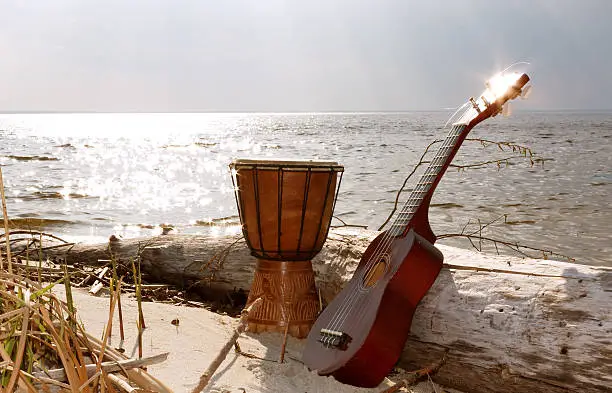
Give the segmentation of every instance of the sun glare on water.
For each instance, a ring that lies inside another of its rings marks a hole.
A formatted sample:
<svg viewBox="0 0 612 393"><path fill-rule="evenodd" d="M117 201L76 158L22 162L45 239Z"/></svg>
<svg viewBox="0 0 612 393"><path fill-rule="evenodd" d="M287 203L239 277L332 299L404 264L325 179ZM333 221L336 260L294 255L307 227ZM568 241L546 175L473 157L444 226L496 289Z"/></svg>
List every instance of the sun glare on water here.
<svg viewBox="0 0 612 393"><path fill-rule="evenodd" d="M251 134L251 129L258 127L239 114L185 114L161 113L115 114L111 113L63 114L18 114L0 115L0 130L7 130L7 136L23 151L11 151L0 157L1 162L7 166L6 183L12 197L11 203L18 208L26 207L22 202L27 199L35 210L45 211L46 216L67 220L86 211L93 225L111 226L116 235L127 237L158 233L162 223L210 231L214 236L236 231L234 221L219 226L215 219L236 215L232 209L234 197L228 166L234 155L259 153L262 147ZM213 217L207 224L205 217Z"/></svg>

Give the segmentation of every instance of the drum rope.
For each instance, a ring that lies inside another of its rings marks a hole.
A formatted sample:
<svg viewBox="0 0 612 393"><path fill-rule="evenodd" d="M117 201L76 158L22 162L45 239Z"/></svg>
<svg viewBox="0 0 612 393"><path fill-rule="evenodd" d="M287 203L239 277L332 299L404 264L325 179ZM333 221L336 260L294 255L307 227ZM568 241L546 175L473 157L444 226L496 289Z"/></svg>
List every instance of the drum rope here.
<svg viewBox="0 0 612 393"><path fill-rule="evenodd" d="M257 226L259 237L259 247L258 251L266 257L269 256L265 253L263 242L263 233L261 225L261 222L258 218L257 222ZM259 187L255 186L254 188L255 200L255 204L257 217L260 217L260 206ZM253 184L258 185L258 168L256 167L252 172L253 180Z"/></svg>
<svg viewBox="0 0 612 393"><path fill-rule="evenodd" d="M304 189L304 194L302 200L302 211L299 235L298 237L297 250L299 256L300 251L303 234L304 225L306 216L306 212L308 200L310 184L312 172L311 167L309 167L306 173ZM279 230L280 232L280 225Z"/></svg>
<svg viewBox="0 0 612 393"><path fill-rule="evenodd" d="M319 220L318 227L321 228L325 214L328 199L333 177L328 175L327 180L327 185L325 195L321 209L321 213L319 215ZM319 230L316 235L315 239L314 244L317 244L319 240L320 234L321 236L321 230ZM331 213L333 216L333 203ZM327 231L326 232L324 240L327 236ZM328 229L329 231L329 227L328 225Z"/></svg>
<svg viewBox="0 0 612 393"><path fill-rule="evenodd" d="M277 248L280 253L281 247L281 230L280 230L282 222L282 200L283 190L282 186L284 179L284 172L282 167L278 172L277 181L278 194L277 197L277 218L278 216L277 224L279 229L277 235ZM264 239L261 236L260 239Z"/></svg>

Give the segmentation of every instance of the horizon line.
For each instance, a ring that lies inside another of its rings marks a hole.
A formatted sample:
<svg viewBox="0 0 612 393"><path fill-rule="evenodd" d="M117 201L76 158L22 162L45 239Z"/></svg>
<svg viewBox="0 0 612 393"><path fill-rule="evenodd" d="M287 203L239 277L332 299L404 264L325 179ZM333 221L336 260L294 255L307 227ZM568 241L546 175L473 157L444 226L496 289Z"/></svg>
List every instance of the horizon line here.
<svg viewBox="0 0 612 393"><path fill-rule="evenodd" d="M5 111L0 110L0 115L37 114L277 114L281 115L286 114L394 114L405 113L428 112L446 112L455 110L458 108L441 108L437 109L421 109L399 110L331 110L309 111L193 111L189 110L181 111L110 111L84 110L80 111L48 110L27 110ZM601 108L587 109L583 108L535 109L527 109L513 108L513 112L591 112L612 112L612 108Z"/></svg>

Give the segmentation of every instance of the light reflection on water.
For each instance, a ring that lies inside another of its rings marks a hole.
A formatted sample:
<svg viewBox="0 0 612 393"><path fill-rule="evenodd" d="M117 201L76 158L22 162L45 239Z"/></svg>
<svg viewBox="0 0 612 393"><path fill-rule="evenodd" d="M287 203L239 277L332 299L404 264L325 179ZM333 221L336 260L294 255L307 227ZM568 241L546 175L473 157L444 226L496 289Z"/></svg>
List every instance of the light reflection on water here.
<svg viewBox="0 0 612 393"><path fill-rule="evenodd" d="M424 149L433 139L444 137L443 125L448 114L442 111L393 114L79 114L0 115L0 131L3 141L0 151L11 218L34 217L53 220L51 231L67 236L105 239L112 233L128 236L148 235L161 230L160 224L173 224L182 232L225 231L236 232L237 212L227 165L235 158L305 158L337 161L346 166L335 214L345 222L377 228L385 219L392 207L396 191ZM569 254L584 263L610 264L612 212L610 208L612 113L518 113L511 119L491 119L471 133L471 137L510 141L529 146L546 159L543 166L530 166L527 160L512 161L510 166L499 170L494 166L457 172L451 168L435 194L430 214L432 227L437 234L459 232L469 219L485 222L507 213L509 223L492 226L488 235ZM509 152L465 142L454 163L466 163L509 156ZM216 226L209 224L223 217L230 217L230 225ZM455 238L446 243L470 247Z"/></svg>

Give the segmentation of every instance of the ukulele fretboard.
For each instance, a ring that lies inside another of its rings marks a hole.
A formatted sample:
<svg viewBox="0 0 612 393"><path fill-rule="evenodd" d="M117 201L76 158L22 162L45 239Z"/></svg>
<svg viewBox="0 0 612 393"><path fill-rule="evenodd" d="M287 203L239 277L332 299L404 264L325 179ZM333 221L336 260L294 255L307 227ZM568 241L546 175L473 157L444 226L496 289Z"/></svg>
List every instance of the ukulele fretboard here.
<svg viewBox="0 0 612 393"><path fill-rule="evenodd" d="M423 201L426 195L430 192L432 187L443 174L443 168L447 167L447 162L452 160L452 153L455 149L460 137L467 125L465 124L454 124L451 128L442 145L438 150L417 184L411 193L407 201L391 226L388 232L393 236L398 236L402 234Z"/></svg>

